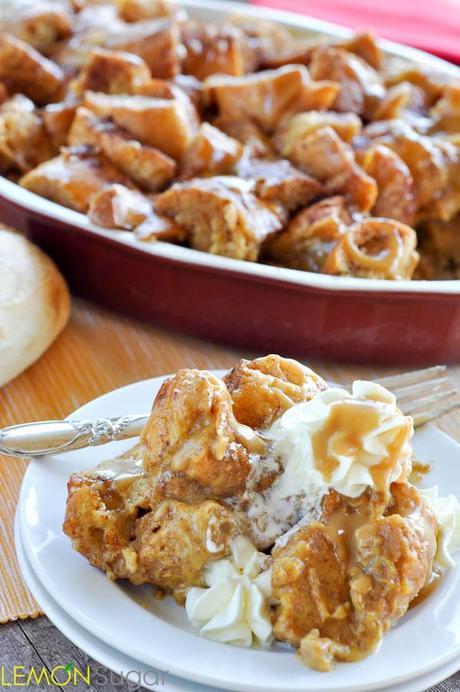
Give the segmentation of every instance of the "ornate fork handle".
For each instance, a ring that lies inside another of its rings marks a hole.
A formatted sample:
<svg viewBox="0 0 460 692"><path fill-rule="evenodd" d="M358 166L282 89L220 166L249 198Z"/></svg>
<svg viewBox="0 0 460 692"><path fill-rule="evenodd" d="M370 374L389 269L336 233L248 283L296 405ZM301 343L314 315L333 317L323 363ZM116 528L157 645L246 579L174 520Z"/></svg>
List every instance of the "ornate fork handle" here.
<svg viewBox="0 0 460 692"><path fill-rule="evenodd" d="M0 454L19 457L30 457L41 456L71 451L89 446L96 446L112 441L126 439L139 436L148 418L146 414L139 414L112 418L102 418L79 420L55 421L47 421L11 426L0 430Z"/></svg>

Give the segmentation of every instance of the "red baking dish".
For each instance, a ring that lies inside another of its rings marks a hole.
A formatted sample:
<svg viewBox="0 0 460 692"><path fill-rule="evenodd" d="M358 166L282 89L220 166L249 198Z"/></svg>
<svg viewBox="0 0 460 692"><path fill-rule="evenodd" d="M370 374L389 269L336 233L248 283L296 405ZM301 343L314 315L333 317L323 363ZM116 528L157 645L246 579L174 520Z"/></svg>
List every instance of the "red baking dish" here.
<svg viewBox="0 0 460 692"><path fill-rule="evenodd" d="M23 231L53 257L62 269L75 293L127 314L204 338L262 351L364 363L411 364L460 361L460 281L388 281L335 277L224 258L162 242L143 243L128 232L102 229L90 224L85 216L37 196L0 177L0 219ZM306 16L225 2L184 0L191 16L215 21L234 11L278 20L299 33L348 36L348 30ZM382 41L383 48L390 53L460 76L459 68L417 50Z"/></svg>

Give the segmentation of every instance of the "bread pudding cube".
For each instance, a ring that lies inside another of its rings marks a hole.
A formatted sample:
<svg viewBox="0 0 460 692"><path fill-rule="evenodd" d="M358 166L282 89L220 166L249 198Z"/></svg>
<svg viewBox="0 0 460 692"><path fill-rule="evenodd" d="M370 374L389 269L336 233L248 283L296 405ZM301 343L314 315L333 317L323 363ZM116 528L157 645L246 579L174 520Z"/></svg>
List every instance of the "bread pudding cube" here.
<svg viewBox="0 0 460 692"><path fill-rule="evenodd" d="M138 191L130 189L120 184L114 184L106 187L92 197L90 203L88 214L89 220L95 224L107 228L116 228L132 230L146 220L152 212L152 202Z"/></svg>
<svg viewBox="0 0 460 692"><path fill-rule="evenodd" d="M275 134L275 143L279 152L284 156L289 156L294 150L301 140L318 129L325 127L331 127L343 141L350 143L356 135L360 134L361 128L361 120L355 113L338 113L331 111L319 111L312 110L296 114L291 117L284 120L280 125Z"/></svg>
<svg viewBox="0 0 460 692"><path fill-rule="evenodd" d="M159 240L171 242L182 242L186 240L188 234L186 229L175 223L171 218L158 214L155 209L141 224L135 228L135 235L138 240L149 242Z"/></svg>
<svg viewBox="0 0 460 692"><path fill-rule="evenodd" d="M225 175L233 172L236 163L243 153L243 147L239 142L208 123L203 122L180 161L180 179L186 179L198 176L215 175Z"/></svg>
<svg viewBox="0 0 460 692"><path fill-rule="evenodd" d="M0 105L0 171L17 170L23 173L33 168L42 162L47 160L55 153L41 118L34 105L27 97L18 94Z"/></svg>
<svg viewBox="0 0 460 692"><path fill-rule="evenodd" d="M81 106L77 112L69 134L68 141L71 146L88 144L96 147L118 168L135 182L141 189L152 192L161 189L174 177L176 165L174 160L156 148L141 143L130 136L128 132L118 127L108 119L99 119L91 111Z"/></svg>
<svg viewBox="0 0 460 692"><path fill-rule="evenodd" d="M143 143L156 147L176 160L181 157L189 145L198 127L196 111L188 99L184 100L146 97L137 95L128 97L117 95L110 95L94 92L86 92L84 100L84 105L98 116L105 118L109 117L119 126L125 129Z"/></svg>
<svg viewBox="0 0 460 692"><path fill-rule="evenodd" d="M385 94L385 89L381 77L377 71L361 58L343 49L331 46L320 46L313 51L312 58L309 66L311 77L315 80L329 80L340 84L340 90L332 106L333 110L341 112L355 113L362 116L368 115Z"/></svg>
<svg viewBox="0 0 460 692"><path fill-rule="evenodd" d="M129 180L106 159L92 147L76 147L62 150L60 155L41 164L20 179L20 185L29 190L59 204L81 212L87 212L89 207L92 196L99 192L103 186L118 183L130 186Z"/></svg>
<svg viewBox="0 0 460 692"><path fill-rule="evenodd" d="M229 176L204 179L194 179L188 182L177 183L157 198L156 207L159 212L172 217L180 225L185 227L189 232L190 243L193 248L225 256L252 261L256 261L262 244L268 237L281 229L285 220L279 207L261 201L251 192L252 184L237 178Z"/></svg>
<svg viewBox="0 0 460 692"><path fill-rule="evenodd" d="M414 223L417 204L415 184L408 166L395 152L383 145L375 144L366 151L362 161L363 169L377 182L378 192L376 201L372 211L373 216L392 218L410 225Z"/></svg>
<svg viewBox="0 0 460 692"><path fill-rule="evenodd" d="M77 79L72 82L71 87L75 94L82 94L87 90L112 94L134 94L138 88L150 81L151 73L147 65L139 56L126 52L96 48L90 55L89 60L80 73Z"/></svg>
<svg viewBox="0 0 460 692"><path fill-rule="evenodd" d="M68 135L74 119L78 105L78 101L72 98L68 98L63 101L46 105L42 110L42 117L44 125L52 142L56 149L66 144Z"/></svg>
<svg viewBox="0 0 460 692"><path fill-rule="evenodd" d="M219 26L196 22L188 22L182 26L181 33L182 42L185 48L185 56L182 62L182 71L202 80L213 74L226 74L236 76L240 76L252 71L256 68L258 63L256 53L251 47L245 34L239 28L229 25Z"/></svg>
<svg viewBox="0 0 460 692"><path fill-rule="evenodd" d="M126 25L110 33L105 40L104 47L113 50L117 50L135 54L144 60L151 72L152 76L167 79L172 78L180 72L180 55L179 32L176 21L170 18L151 19Z"/></svg>
<svg viewBox="0 0 460 692"><path fill-rule="evenodd" d="M40 53L23 41L7 33L0 33L0 80L5 86L9 93L22 93L38 104L43 104L57 99L63 88L64 82L64 75L60 67L50 60L44 57Z"/></svg>
<svg viewBox="0 0 460 692"><path fill-rule="evenodd" d="M6 27L8 31L44 55L50 55L60 42L68 38L73 33L72 18L63 3L53 3L39 0L33 3L24 3L23 7L18 3L12 16L7 18Z"/></svg>
<svg viewBox="0 0 460 692"><path fill-rule="evenodd" d="M323 379L307 367L292 359L273 354L251 360L242 359L226 375L224 379L233 401L233 412L238 421L255 429L265 430L290 407L302 402L308 401L327 386Z"/></svg>
<svg viewBox="0 0 460 692"><path fill-rule="evenodd" d="M233 414L231 396L225 384L210 372L184 368L164 382L153 405L151 414L140 438L145 450L144 464L146 472L156 479L152 491L155 496L191 502L211 497L215 499L233 496L243 490L251 467L250 454L265 452L265 445L259 436L251 429L238 423Z"/></svg>
<svg viewBox="0 0 460 692"><path fill-rule="evenodd" d="M290 65L274 70L268 70L240 77L218 75L208 78L204 85L204 98L209 103L216 103L220 115L237 120L252 119L264 129L270 132L277 126L281 118L292 110L299 110L298 105L308 87L310 79L307 69L303 66Z"/></svg>
<svg viewBox="0 0 460 692"><path fill-rule="evenodd" d="M121 18L127 22L137 22L153 18L174 16L178 11L176 5L168 0L115 0L116 7Z"/></svg>
<svg viewBox="0 0 460 692"><path fill-rule="evenodd" d="M273 148L270 139L256 123L249 119L240 119L228 118L224 114L213 119L213 125L245 146L245 150L248 155L255 158L257 157L270 158L273 156Z"/></svg>
<svg viewBox="0 0 460 692"><path fill-rule="evenodd" d="M237 165L237 175L246 180L251 179L255 181L255 192L258 197L267 201L279 202L291 212L310 203L314 199L325 193L325 189L323 185L312 177L292 166L288 160L282 159L272 161L261 159L252 159L244 156Z"/></svg>
<svg viewBox="0 0 460 692"><path fill-rule="evenodd" d="M341 236L348 228L352 222L352 218L348 209L345 198L341 196L335 196L320 201L298 212L289 222L287 226L279 235L268 241L264 248L264 252L268 258L284 266L307 271L321 272L328 256L337 243Z"/></svg>
<svg viewBox="0 0 460 692"><path fill-rule="evenodd" d="M324 184L329 193L341 193L348 197L352 205L362 212L368 211L374 206L377 195L377 186L374 180L364 172L357 163L351 146L342 141L336 133L329 125L316 130L293 143L291 148L285 149L290 160L302 170L316 178Z"/></svg>

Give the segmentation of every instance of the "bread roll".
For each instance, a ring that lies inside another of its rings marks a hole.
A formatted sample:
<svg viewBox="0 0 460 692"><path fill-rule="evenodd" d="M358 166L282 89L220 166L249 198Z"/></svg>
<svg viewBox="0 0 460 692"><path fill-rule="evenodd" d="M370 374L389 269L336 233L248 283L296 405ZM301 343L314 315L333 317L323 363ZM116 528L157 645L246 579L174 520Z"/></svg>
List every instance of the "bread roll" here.
<svg viewBox="0 0 460 692"><path fill-rule="evenodd" d="M49 346L66 324L70 309L70 299L67 285L53 262L36 247L22 236L0 225L0 386L12 379L39 358Z"/></svg>

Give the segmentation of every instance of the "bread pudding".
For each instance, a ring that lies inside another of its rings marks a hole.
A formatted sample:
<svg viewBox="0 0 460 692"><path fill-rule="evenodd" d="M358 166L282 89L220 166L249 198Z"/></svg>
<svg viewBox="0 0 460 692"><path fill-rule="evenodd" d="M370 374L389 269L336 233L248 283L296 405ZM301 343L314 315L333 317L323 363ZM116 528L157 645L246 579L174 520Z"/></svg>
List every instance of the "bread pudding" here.
<svg viewBox="0 0 460 692"><path fill-rule="evenodd" d="M230 258L334 275L396 280L457 278L460 273L459 229L460 222L460 80L386 55L368 32L343 40L294 36L284 26L256 17L232 15L219 24L190 18L186 10L164 0L56 0L52 7L45 1L23 0L14 16L5 15L0 31L0 174L47 199L89 215L90 222L108 229L134 232L135 243L165 241Z"/></svg>
<svg viewBox="0 0 460 692"><path fill-rule="evenodd" d="M402 414L392 393L377 384L357 380L350 391L328 386L320 376L301 363L272 354L252 361L242 360L222 379L207 371L184 369L163 381L138 444L122 456L70 476L64 530L77 550L111 579L126 579L135 584L151 584L157 597L171 595L203 637L241 646L268 645L276 639L292 646L301 662L319 671L329 671L335 663L356 661L376 652L386 632L429 591L442 572L453 564L452 551L459 547L454 527L460 523L460 504L453 496L440 500L434 490L419 490L413 482L412 419Z"/></svg>

